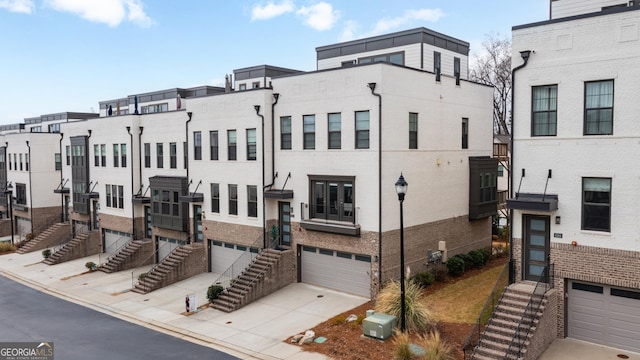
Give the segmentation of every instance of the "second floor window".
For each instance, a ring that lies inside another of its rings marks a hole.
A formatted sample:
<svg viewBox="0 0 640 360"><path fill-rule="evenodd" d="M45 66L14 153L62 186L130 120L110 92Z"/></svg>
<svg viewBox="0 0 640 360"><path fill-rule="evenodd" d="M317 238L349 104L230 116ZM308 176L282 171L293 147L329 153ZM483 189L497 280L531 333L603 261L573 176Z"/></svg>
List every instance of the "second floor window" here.
<svg viewBox="0 0 640 360"><path fill-rule="evenodd" d="M61 170L62 168L62 163L61 154L59 153L55 153L55 170ZM0 171L1 169L3 167L0 167ZM4 165L4 163L1 164Z"/></svg>
<svg viewBox="0 0 640 360"><path fill-rule="evenodd" d="M248 205L248 217L257 217L258 215L257 191L257 186L253 185L248 185L247 187Z"/></svg>
<svg viewBox="0 0 640 360"><path fill-rule="evenodd" d="M211 212L214 213L219 213L220 211L220 203L219 184L217 183L211 183Z"/></svg>
<svg viewBox="0 0 640 360"><path fill-rule="evenodd" d="M418 147L418 114L416 113L409 113L409 149L417 149Z"/></svg>
<svg viewBox="0 0 640 360"><path fill-rule="evenodd" d="M228 185L229 199L229 214L232 215L237 215L238 213L238 206L237 189L237 185L231 184Z"/></svg>
<svg viewBox="0 0 640 360"><path fill-rule="evenodd" d="M462 149L468 149L468 143L469 123L468 118L462 118L461 130L462 144Z"/></svg>
<svg viewBox="0 0 640 360"><path fill-rule="evenodd" d="M157 167L158 168L163 168L163 144L161 143L157 143L156 146Z"/></svg>
<svg viewBox="0 0 640 360"><path fill-rule="evenodd" d="M94 166L98 167L99 165L100 167L100 151L98 143L93 146L94 148Z"/></svg>
<svg viewBox="0 0 640 360"><path fill-rule="evenodd" d="M370 127L369 118L369 111L357 111L355 114L356 130L355 128L356 133L355 146L356 149L369 149L369 125Z"/></svg>
<svg viewBox="0 0 640 360"><path fill-rule="evenodd" d="M151 156L150 143L144 143L144 164L145 168L150 168L151 166Z"/></svg>
<svg viewBox="0 0 640 360"><path fill-rule="evenodd" d="M218 160L219 158L219 146L218 131L210 131L210 160Z"/></svg>
<svg viewBox="0 0 640 360"><path fill-rule="evenodd" d="M582 230L588 230L610 232L611 228L611 178L582 178L582 188L583 192L582 199Z"/></svg>
<svg viewBox="0 0 640 360"><path fill-rule="evenodd" d="M315 115L303 115L303 149L315 149Z"/></svg>
<svg viewBox="0 0 640 360"><path fill-rule="evenodd" d="M246 134L247 140L246 138L247 154L247 160L256 160L257 156L257 146L256 133L256 129L247 129Z"/></svg>
<svg viewBox="0 0 640 360"><path fill-rule="evenodd" d="M114 167L119 167L119 144L113 144L113 157Z"/></svg>
<svg viewBox="0 0 640 360"><path fill-rule="evenodd" d="M291 116L284 116L280 118L280 145L281 150L288 150L292 149L291 126Z"/></svg>
<svg viewBox="0 0 640 360"><path fill-rule="evenodd" d="M16 204L25 205L27 204L27 197L26 184L24 184L16 183L16 188L15 186L16 192L15 191L16 200Z"/></svg>
<svg viewBox="0 0 640 360"><path fill-rule="evenodd" d="M123 167L127 167L127 157L126 144L122 144L120 145L121 165Z"/></svg>
<svg viewBox="0 0 640 360"><path fill-rule="evenodd" d="M328 149L341 149L341 113L329 113L328 116Z"/></svg>
<svg viewBox="0 0 640 360"><path fill-rule="evenodd" d="M177 144L174 142L173 142L169 144L170 146L170 168L174 169L177 168Z"/></svg>
<svg viewBox="0 0 640 360"><path fill-rule="evenodd" d="M532 88L532 123L531 136L556 136L557 118L557 85L550 85L548 86L540 86Z"/></svg>
<svg viewBox="0 0 640 360"><path fill-rule="evenodd" d="M106 167L106 163L107 153L106 144L102 144L100 145L101 157L101 165L102 167Z"/></svg>
<svg viewBox="0 0 640 360"><path fill-rule="evenodd" d="M201 133L202 132L198 131L193 133L194 137L194 160L201 160L202 158L202 148Z"/></svg>
<svg viewBox="0 0 640 360"><path fill-rule="evenodd" d="M228 160L236 160L237 158L237 135L236 130L229 130L227 131L228 151Z"/></svg>
<svg viewBox="0 0 640 360"><path fill-rule="evenodd" d="M614 90L614 80L585 82L585 100L584 129L584 135L613 135L613 112Z"/></svg>

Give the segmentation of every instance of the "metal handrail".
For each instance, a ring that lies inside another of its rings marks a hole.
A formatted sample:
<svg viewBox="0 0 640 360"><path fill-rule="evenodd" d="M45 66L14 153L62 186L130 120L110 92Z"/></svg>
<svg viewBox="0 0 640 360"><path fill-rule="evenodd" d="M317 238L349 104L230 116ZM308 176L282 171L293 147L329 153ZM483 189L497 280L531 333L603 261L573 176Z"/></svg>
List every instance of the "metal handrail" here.
<svg viewBox="0 0 640 360"><path fill-rule="evenodd" d="M554 264L549 264L544 268L541 276L536 284L533 292L515 331L504 358L507 359L509 354L513 352L517 354L518 358L521 356L525 342L529 334L531 327L530 325L525 325L524 322L526 318L533 319L534 316L538 311L544 299L544 294L555 286L554 285L552 280L554 276L549 276L549 271L553 275L554 268Z"/></svg>
<svg viewBox="0 0 640 360"><path fill-rule="evenodd" d="M486 326L491 323L493 312L496 305L500 303L504 294L504 290L508 285L508 264L505 264L498 278L481 311L475 323L465 341L462 348L465 360L471 358L477 345L481 334ZM471 353L467 354L468 350L472 350Z"/></svg>
<svg viewBox="0 0 640 360"><path fill-rule="evenodd" d="M251 252L251 248L255 248L260 247L264 240L263 240L269 232L266 232L258 237L249 248L249 251L242 254L213 282L213 285L217 285L221 286L226 290L234 280L250 265L259 254Z"/></svg>
<svg viewBox="0 0 640 360"><path fill-rule="evenodd" d="M124 239L125 240L123 244L119 246L118 246L116 250L109 254L106 250L110 247L105 248L104 252L99 254L99 262L98 266L100 266L107 263L120 253L132 240L133 239L129 236L120 236L113 245L117 245L120 241ZM103 261L102 259L103 255L107 255L108 254L107 258Z"/></svg>

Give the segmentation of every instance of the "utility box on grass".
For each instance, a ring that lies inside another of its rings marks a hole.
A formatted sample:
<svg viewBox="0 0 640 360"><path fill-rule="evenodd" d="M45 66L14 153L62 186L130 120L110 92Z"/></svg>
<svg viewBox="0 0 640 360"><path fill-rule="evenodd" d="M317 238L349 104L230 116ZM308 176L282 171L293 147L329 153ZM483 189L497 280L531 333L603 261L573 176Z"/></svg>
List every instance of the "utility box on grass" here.
<svg viewBox="0 0 640 360"><path fill-rule="evenodd" d="M384 340L388 338L393 334L393 330L397 325L397 319L395 316L386 314L376 313L372 315L365 318L362 323L363 331L363 335L375 338Z"/></svg>

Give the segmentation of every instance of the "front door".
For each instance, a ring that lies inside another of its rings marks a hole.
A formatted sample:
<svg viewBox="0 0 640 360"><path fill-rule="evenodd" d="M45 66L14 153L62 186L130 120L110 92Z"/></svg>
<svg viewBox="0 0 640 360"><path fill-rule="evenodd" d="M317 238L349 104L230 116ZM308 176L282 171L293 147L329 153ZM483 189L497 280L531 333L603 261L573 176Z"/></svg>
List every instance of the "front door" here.
<svg viewBox="0 0 640 360"><path fill-rule="evenodd" d="M525 280L538 281L541 277L545 268L548 264L549 251L550 245L550 216L544 216L524 215L524 246L523 271Z"/></svg>
<svg viewBox="0 0 640 360"><path fill-rule="evenodd" d="M286 246L291 246L291 227L290 223L291 209L289 202L279 202L279 233L280 237L279 241L279 245Z"/></svg>
<svg viewBox="0 0 640 360"><path fill-rule="evenodd" d="M93 205L93 217L94 229L98 229L100 228L99 217L99 205L100 207L99 201L92 201Z"/></svg>
<svg viewBox="0 0 640 360"><path fill-rule="evenodd" d="M68 196L64 196L64 215L63 222L69 222L70 216L70 197Z"/></svg>
<svg viewBox="0 0 640 360"><path fill-rule="evenodd" d="M194 205L193 212L194 210L194 242L199 243L203 242L202 221L202 209L200 205Z"/></svg>

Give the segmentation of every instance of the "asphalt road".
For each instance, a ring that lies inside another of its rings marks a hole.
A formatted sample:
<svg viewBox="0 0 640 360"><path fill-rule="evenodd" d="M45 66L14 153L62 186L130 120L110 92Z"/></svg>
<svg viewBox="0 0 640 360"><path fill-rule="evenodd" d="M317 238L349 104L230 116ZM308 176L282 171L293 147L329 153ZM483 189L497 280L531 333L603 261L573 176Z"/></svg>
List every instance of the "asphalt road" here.
<svg viewBox="0 0 640 360"><path fill-rule="evenodd" d="M88 308L45 294L0 276L0 342L54 342L54 358L68 360L80 359L85 360L113 360L177 359L181 360L198 359L232 360L237 358L222 352L202 346L115 318Z"/></svg>

